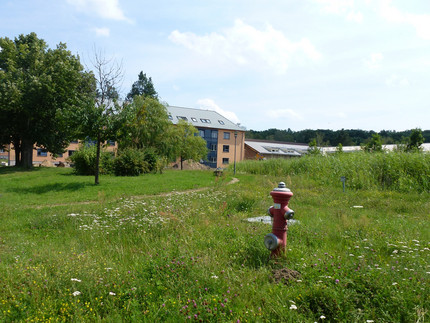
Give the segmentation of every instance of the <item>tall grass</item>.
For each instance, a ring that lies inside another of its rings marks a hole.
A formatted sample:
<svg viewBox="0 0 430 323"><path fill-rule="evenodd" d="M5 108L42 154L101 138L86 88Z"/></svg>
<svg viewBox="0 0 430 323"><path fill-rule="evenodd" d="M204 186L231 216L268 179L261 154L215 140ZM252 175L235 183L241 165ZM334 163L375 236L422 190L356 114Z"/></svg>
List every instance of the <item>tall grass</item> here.
<svg viewBox="0 0 430 323"><path fill-rule="evenodd" d="M142 192L150 195L133 197L117 194L90 204L75 203L87 190L87 186L67 191L69 204L41 203L37 209L34 205L37 198L53 201L55 193L47 190L40 191L40 185L48 178L51 183L61 182L66 187L77 179L73 176L65 176L56 170L20 174L33 177L23 186L29 191L27 200L16 198L23 193L16 182L13 190L3 190L8 200L7 213L0 214L0 322L40 322L59 321L82 322L333 322L428 322L430 306L430 244L428 214L430 194L413 192L407 194L386 190L357 190L341 194L341 189L328 185L314 185L318 182L307 175L277 176L237 174L240 180L237 184L213 183L217 178L212 175L208 190L189 191L189 187L200 187L207 173L179 187L174 177L182 178L182 172L148 177L152 188L141 178L132 181L106 177L101 187L105 190L118 193L128 185L134 184L127 193ZM287 256L269 261L269 251L264 247L263 237L272 230L269 225L244 221L249 217L265 214L273 202L269 193L282 179L295 193L290 202L299 223L288 227ZM273 273L286 268L300 272L298 279L276 281ZM5 173L0 177L4 185L19 177L16 173ZM151 195L161 188L170 194ZM187 192L172 192L181 188ZM361 204L360 209L350 207Z"/></svg>
<svg viewBox="0 0 430 323"><path fill-rule="evenodd" d="M414 153L400 153L396 152L386 153L372 153L358 152L356 153L343 153L326 156L307 156L297 159L271 159L260 161L244 161L237 164L237 171L252 174L280 176L305 176L319 184L339 185L341 176L345 176L347 189L369 189L392 190L403 192L411 191L430 192L430 154Z"/></svg>

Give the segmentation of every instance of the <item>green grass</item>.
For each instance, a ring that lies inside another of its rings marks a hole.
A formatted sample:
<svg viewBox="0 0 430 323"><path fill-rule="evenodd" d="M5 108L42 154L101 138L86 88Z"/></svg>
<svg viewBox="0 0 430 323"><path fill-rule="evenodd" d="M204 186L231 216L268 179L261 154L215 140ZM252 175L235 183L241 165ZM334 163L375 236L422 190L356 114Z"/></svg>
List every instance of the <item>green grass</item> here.
<svg viewBox="0 0 430 323"><path fill-rule="evenodd" d="M137 177L118 177L111 175L101 175L100 185L94 185L94 176L78 176L74 174L71 168L35 168L29 172L5 167L0 169L0 204L17 205L28 207L69 203L109 200L117 199L121 197L158 194L175 190L180 191L215 185L213 173L209 171L177 171L169 170L161 174L149 174Z"/></svg>
<svg viewBox="0 0 430 323"><path fill-rule="evenodd" d="M147 175L136 178L101 177L101 186L92 185L93 178L70 175L69 170L43 169L27 172L17 172L0 169L1 202L7 212L0 215L0 321L135 321L152 322L156 321L253 322L315 322L330 321L353 322L427 322L430 316L430 260L429 193L405 192L378 189L342 191L341 185L327 185L305 175L250 175L243 172L238 175L239 183L226 185L229 178L218 180L209 172L188 172L174 171L159 175ZM263 237L272 230L268 225L245 222L245 218L263 215L273 202L269 194L281 179L295 193L290 202L299 223L289 227L286 257L269 261L269 253L263 245ZM275 283L272 271L287 268L300 272L299 280ZM208 190L179 192L207 185ZM98 201L85 205L79 201Z"/></svg>

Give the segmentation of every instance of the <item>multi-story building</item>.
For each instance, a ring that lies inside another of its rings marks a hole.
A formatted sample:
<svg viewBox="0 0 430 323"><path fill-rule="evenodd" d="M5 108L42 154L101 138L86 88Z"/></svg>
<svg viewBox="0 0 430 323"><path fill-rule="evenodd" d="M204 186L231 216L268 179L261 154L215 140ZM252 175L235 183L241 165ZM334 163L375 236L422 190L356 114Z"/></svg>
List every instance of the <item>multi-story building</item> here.
<svg viewBox="0 0 430 323"><path fill-rule="evenodd" d="M215 111L171 106L167 106L170 121L174 124L178 124L179 120L184 120L188 122L198 129L200 136L206 141L208 150L207 160L201 161L206 165L215 168L219 167L223 168L235 162L238 162L244 159L245 129L227 119Z"/></svg>
<svg viewBox="0 0 430 323"><path fill-rule="evenodd" d="M169 118L174 125L180 120L184 120L188 122L198 129L200 136L206 141L208 150L207 159L202 161L203 164L213 168L223 168L235 162L238 162L244 159L245 132L244 128L232 122L215 111L169 106L167 108ZM34 147L33 154L33 164L38 165L45 161L52 162L56 164L61 162L65 163L70 156L79 148L79 141L72 141L64 153L59 155L55 158L51 153L44 149L39 147ZM13 148L5 151L2 158L6 159L6 153L8 157L7 163L12 166L15 165L15 152ZM117 147L116 142L107 142L108 150L116 151Z"/></svg>

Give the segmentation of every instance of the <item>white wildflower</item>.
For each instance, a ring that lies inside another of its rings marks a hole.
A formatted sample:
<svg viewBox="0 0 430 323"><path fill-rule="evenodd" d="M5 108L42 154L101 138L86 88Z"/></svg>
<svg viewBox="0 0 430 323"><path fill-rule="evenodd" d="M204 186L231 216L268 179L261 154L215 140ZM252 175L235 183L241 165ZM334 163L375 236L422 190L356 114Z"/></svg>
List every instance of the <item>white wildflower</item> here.
<svg viewBox="0 0 430 323"><path fill-rule="evenodd" d="M109 292L109 295L115 296L116 294L117 293L111 292Z"/></svg>
<svg viewBox="0 0 430 323"><path fill-rule="evenodd" d="M321 314L320 319L324 320L326 318L323 314L322 316Z"/></svg>
<svg viewBox="0 0 430 323"><path fill-rule="evenodd" d="M71 281L81 282L81 280L76 278L71 278Z"/></svg>
<svg viewBox="0 0 430 323"><path fill-rule="evenodd" d="M216 279L218 279L218 276L214 275L212 276L211 277L211 278Z"/></svg>
<svg viewBox="0 0 430 323"><path fill-rule="evenodd" d="M292 304L289 309L292 310L297 310L297 306L293 304Z"/></svg>
<svg viewBox="0 0 430 323"><path fill-rule="evenodd" d="M76 291L72 293L73 296L77 296L81 294L81 292L80 291Z"/></svg>

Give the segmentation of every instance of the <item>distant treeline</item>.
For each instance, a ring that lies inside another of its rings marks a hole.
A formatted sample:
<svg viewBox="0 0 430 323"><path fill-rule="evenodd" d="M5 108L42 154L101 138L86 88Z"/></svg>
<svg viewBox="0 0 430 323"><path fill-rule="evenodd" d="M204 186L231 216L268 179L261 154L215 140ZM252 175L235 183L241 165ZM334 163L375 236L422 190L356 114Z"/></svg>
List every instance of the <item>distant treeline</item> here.
<svg viewBox="0 0 430 323"><path fill-rule="evenodd" d="M411 134L411 130L402 131L398 132L393 130L383 130L379 132L355 129L330 130L323 129L313 130L308 129L299 131L293 131L288 128L287 130L271 129L260 131L248 130L246 133L246 139L257 139L277 141L302 143L309 144L314 138L319 146L336 146L340 143L343 146L350 146L361 145L367 142L371 138L373 134L378 133L380 136L383 144L399 144L404 143ZM423 130L422 133L424 138L424 142L430 142L430 130Z"/></svg>

